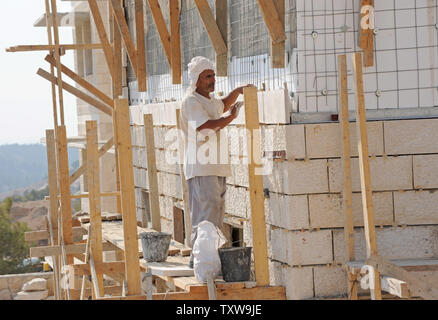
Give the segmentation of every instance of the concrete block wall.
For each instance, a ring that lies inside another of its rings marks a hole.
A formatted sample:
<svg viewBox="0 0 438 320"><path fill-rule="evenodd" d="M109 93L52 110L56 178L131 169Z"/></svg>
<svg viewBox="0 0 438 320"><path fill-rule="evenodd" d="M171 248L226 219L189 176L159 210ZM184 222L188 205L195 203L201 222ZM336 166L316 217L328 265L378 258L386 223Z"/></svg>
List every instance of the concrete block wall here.
<svg viewBox="0 0 438 320"><path fill-rule="evenodd" d="M347 286L346 274L342 267L344 260L344 246L342 200L343 176L341 156L341 138L340 125L336 123L302 124L282 124L278 119L283 116L279 112L279 117L272 123L261 124L261 139L266 162L273 152L280 152L283 156L268 163L273 167L263 177L265 191L269 191L265 201L269 264L271 272L271 284L285 285L288 299L311 299L346 295ZM438 205L438 183L436 178L438 166L438 131L433 128L438 125L438 119L419 119L415 120L368 121L369 150L375 219L379 252L391 259L438 258ZM173 232L173 206L181 206L182 197L178 164L166 163L177 145L169 132L175 129L175 119L171 116L179 106L175 103L142 106L131 106L131 112L136 198L142 197L142 191L148 190L144 131L142 127L143 113L152 113L154 118L155 149L157 160L162 230ZM251 212L248 189L248 173L246 165L241 162L232 165L232 176L227 178L226 209L227 216L241 223L247 245L252 245ZM351 135L353 206L357 260L365 258L365 243L356 138L355 123L350 123ZM238 121L227 129L228 134L230 159L241 160L246 154L246 139L230 139L230 135L239 136L244 128ZM140 198L137 203L138 212L145 212L145 202ZM269 102L258 108L264 108Z"/></svg>

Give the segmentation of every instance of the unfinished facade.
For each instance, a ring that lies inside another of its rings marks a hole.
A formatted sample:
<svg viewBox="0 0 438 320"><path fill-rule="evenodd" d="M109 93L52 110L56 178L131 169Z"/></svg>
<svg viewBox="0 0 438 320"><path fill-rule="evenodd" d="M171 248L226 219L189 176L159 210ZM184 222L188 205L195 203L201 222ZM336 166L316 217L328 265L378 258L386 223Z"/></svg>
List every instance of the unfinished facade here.
<svg viewBox="0 0 438 320"><path fill-rule="evenodd" d="M369 258L363 212L362 163L358 151L358 134L355 122L357 105L352 53L363 51L361 29L363 0L294 0L276 1L287 39L283 44L284 52L280 62L272 60L276 46L256 0L224 1L229 13L220 30L227 45L225 64L206 30L195 0L180 0L181 56L181 84L174 84L175 71L169 64L169 57L156 25L157 21L148 1L144 1L144 33L146 52L146 90L140 90L135 71L123 45L121 95L129 100L136 210L139 225L156 229L150 190L148 163L145 115L152 115L158 191L159 228L181 242L186 238L184 192L179 166L176 112L188 86L187 65L193 56L203 55L218 63L217 96L227 95L235 86L251 83L258 87L258 108L264 169L263 182L270 285L286 287L286 299L313 299L351 296L350 261L364 261ZM366 50L363 71L364 100L367 114L368 150L374 219L378 253L393 261L404 261L411 271L434 283L433 271L438 258L438 128L438 89L438 2L434 0L398 0L394 1L376 1L372 9L374 25L367 37L373 42ZM253 247L248 165L242 159L248 158L245 131L246 115L242 112L228 127L229 154L233 175L227 179L226 222L229 239ZM346 54L350 127L351 181L352 239L346 242L344 159L341 117L338 55ZM104 50L76 50L75 55L75 71L108 96L115 95ZM76 43L99 43L101 39L87 1L72 2L72 17L78 17L73 33ZM113 134L113 119L78 99L79 136L86 136L85 120L98 120L99 141L106 142ZM115 153L110 153L101 158L101 193L117 190ZM123 7L130 35L136 42L136 9L134 0L124 0ZM107 1L97 1L108 34L115 34L108 15L111 10ZM106 197L101 204L104 212L118 212L116 197ZM169 1L159 0L165 22L171 29ZM82 199L82 210L88 211L88 199ZM85 175L82 181L82 192L88 191ZM216 1L210 0L209 4L214 13ZM85 148L81 157L86 162ZM353 250L347 251L353 242Z"/></svg>

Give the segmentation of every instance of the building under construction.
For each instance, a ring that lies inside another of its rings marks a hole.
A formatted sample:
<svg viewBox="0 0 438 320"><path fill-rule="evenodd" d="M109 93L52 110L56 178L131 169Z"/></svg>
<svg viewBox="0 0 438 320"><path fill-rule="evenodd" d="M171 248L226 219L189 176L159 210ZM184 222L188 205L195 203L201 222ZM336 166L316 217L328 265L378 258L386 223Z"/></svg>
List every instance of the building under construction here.
<svg viewBox="0 0 438 320"><path fill-rule="evenodd" d="M49 53L37 68L38 79L52 85L53 113L55 127L45 132L49 169L50 207L46 229L27 233L27 240L49 239L49 246L31 248L31 257L45 257L53 269L53 290L56 299L142 300L183 299L438 299L438 93L438 0L239 0L97 0L71 1L71 12L57 12L56 0L44 0L46 10L33 26L47 28L48 44L17 45L8 52L45 50ZM216 63L216 96L225 96L238 85L255 84L244 92L245 110L225 130L233 175L227 178L225 234L235 245L253 247L251 280L237 283L215 279L207 284L198 282L189 266L191 224L186 181L182 172L182 141L178 133L181 102L189 85L187 65L194 56L205 56ZM146 263L138 233L156 231L168 232L173 236L166 263ZM73 94L77 99L78 137L67 137L64 116L63 94ZM81 167L69 173L67 146L80 147ZM58 36L58 28L72 27L74 43L66 45ZM75 69L63 65L64 51L74 49ZM82 214L72 216L70 200L81 198ZM70 194L70 184L81 179L81 194ZM72 79L76 86L69 85L64 79Z"/></svg>

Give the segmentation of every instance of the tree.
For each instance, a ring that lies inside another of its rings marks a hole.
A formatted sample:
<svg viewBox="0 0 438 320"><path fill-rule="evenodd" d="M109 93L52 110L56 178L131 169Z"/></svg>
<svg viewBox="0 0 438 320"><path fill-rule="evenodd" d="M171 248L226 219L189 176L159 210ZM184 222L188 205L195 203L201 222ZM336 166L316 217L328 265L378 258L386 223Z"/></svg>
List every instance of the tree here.
<svg viewBox="0 0 438 320"><path fill-rule="evenodd" d="M6 198L0 205L0 274L8 274L23 273L35 271L35 266L31 264L27 265L27 266L23 264L24 260L28 258L29 249L24 239L24 232L28 231L28 228L26 224L18 222L12 223L9 214L13 203L11 198Z"/></svg>

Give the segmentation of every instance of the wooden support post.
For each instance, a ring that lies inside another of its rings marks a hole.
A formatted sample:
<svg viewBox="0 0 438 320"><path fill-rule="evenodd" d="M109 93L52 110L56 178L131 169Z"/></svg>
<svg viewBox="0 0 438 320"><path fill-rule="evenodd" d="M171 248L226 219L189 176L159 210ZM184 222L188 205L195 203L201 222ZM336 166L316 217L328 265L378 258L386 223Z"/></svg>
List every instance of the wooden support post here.
<svg viewBox="0 0 438 320"><path fill-rule="evenodd" d="M116 122L115 132L116 142L119 153L119 160L121 191L121 196L123 220L123 229L125 252L125 271L128 288L128 295L137 295L141 293L140 276L140 269L138 255L138 243L136 213L134 186L134 176L132 162L132 152L131 135L129 115L129 104L127 99L117 99L115 102L115 113Z"/></svg>
<svg viewBox="0 0 438 320"><path fill-rule="evenodd" d="M64 112L63 93L63 89L62 74L60 66L61 64L61 59L59 43L58 17L57 9L56 4L56 0L51 0L52 23L53 25L54 44L55 46L54 53L57 66L57 72L58 96L60 112L60 124L63 125L65 124L64 119Z"/></svg>
<svg viewBox="0 0 438 320"><path fill-rule="evenodd" d="M72 94L78 98L89 104L108 115L112 115L112 108L93 98L87 94L76 88L66 83L67 82L62 82L63 89ZM50 73L47 72L42 69L38 69L37 74L42 77L49 81L58 85L57 77L52 77Z"/></svg>
<svg viewBox="0 0 438 320"><path fill-rule="evenodd" d="M48 229L50 238L51 245L58 245L59 243L57 235L58 225L58 193L57 174L56 151L56 147L55 134L54 130L46 130L46 143L48 166L48 178L49 188L50 202L49 219L48 223L52 230ZM53 261L55 291L55 299L60 300L59 280L60 281L59 256L52 256Z"/></svg>
<svg viewBox="0 0 438 320"><path fill-rule="evenodd" d="M157 174L156 159L154 140L153 120L153 116L150 114L145 114L144 117L145 141L146 145L147 165L147 171L149 183L149 199L151 218L152 225L152 229L157 231L161 231L160 211L159 200L158 178Z"/></svg>
<svg viewBox="0 0 438 320"><path fill-rule="evenodd" d="M370 67L374 65L374 28L372 28L368 24L368 28L363 28L362 22L368 14L369 19L368 23L371 24L371 19L374 19L374 13L369 10L365 10L366 6L374 7L374 0L361 0L361 12L360 26L359 37L359 45L364 51L364 67Z"/></svg>
<svg viewBox="0 0 438 320"><path fill-rule="evenodd" d="M147 91L146 74L146 55L145 48L144 19L144 15L143 0L135 0L135 14L136 36L136 41L137 45L136 49L137 61L137 71L138 91L143 92ZM170 1L170 3L174 3L176 1Z"/></svg>
<svg viewBox="0 0 438 320"><path fill-rule="evenodd" d="M94 263L99 263L103 262L102 247L102 232L101 209L100 171L98 151L98 134L97 121L86 121L87 158L88 166L87 166L89 198L90 229L91 235L89 233L90 241L90 249L93 253L93 259ZM93 282L97 281L98 292L92 292L96 296L104 296L103 287L104 287L103 278L103 274L98 273L93 281Z"/></svg>
<svg viewBox="0 0 438 320"><path fill-rule="evenodd" d="M58 118L57 110L56 93L56 87L54 83L51 84L52 102L54 124L55 131L56 130L58 125L59 125ZM49 21L50 13L50 7L49 0L45 0L46 23L46 27L48 36L48 42L49 46L53 46L53 41L51 29ZM54 77L54 68L52 65L50 71L52 76Z"/></svg>
<svg viewBox="0 0 438 320"><path fill-rule="evenodd" d="M340 122L343 145L342 164L343 162L343 178L344 182L343 187L343 198L344 226L344 235L346 246L346 261L353 261L355 257L354 246L354 229L352 207L352 190L351 171L350 148L350 135L349 112L348 108L349 104L348 97L348 89L347 64L346 55L338 55L338 62L339 83L340 93ZM357 288L356 277L348 277L349 297L352 300L357 300Z"/></svg>
<svg viewBox="0 0 438 320"><path fill-rule="evenodd" d="M208 35L212 44L215 49L217 55L226 55L228 51L227 46L217 24L215 20L210 7L207 0L194 0L197 7L202 20Z"/></svg>
<svg viewBox="0 0 438 320"><path fill-rule="evenodd" d="M180 110L177 108L176 113L177 131L179 162L180 173L182 189L183 196L184 210L184 216L185 238L185 242L184 242L187 247L192 247L191 240L191 236L192 230L190 210L189 202L188 187L183 168L185 150L184 149L184 143L181 134L180 114Z"/></svg>
<svg viewBox="0 0 438 320"><path fill-rule="evenodd" d="M286 41L282 41L277 43L271 41L271 64L272 68L285 68L285 47ZM278 14L281 23L284 31L285 31L285 0L274 0L273 2Z"/></svg>
<svg viewBox="0 0 438 320"><path fill-rule="evenodd" d="M273 43L276 44L285 41L287 37L284 30L284 26L281 21L279 14L273 1L258 0L258 3L266 25L268 29Z"/></svg>
<svg viewBox="0 0 438 320"><path fill-rule="evenodd" d="M113 58L113 53L111 47L104 25L96 0L88 0L89 7L92 14L101 43L103 47L104 53L110 74L114 77L113 62L114 56Z"/></svg>
<svg viewBox="0 0 438 320"><path fill-rule="evenodd" d="M353 53L353 65L357 103L357 115L356 124L358 144L359 164L360 169L361 185L363 211L367 253L368 258L377 254L377 246L374 219L370 173L368 146L367 130L366 123L366 115L363 84L362 61L362 53ZM375 288L371 288L371 294L374 299L381 300L380 276L379 272L375 269L375 278L374 280Z"/></svg>
<svg viewBox="0 0 438 320"><path fill-rule="evenodd" d="M174 240L175 240L180 243L184 243L184 229L183 218L183 214L182 210L174 206L173 209L173 226L174 224L173 236Z"/></svg>
<svg viewBox="0 0 438 320"><path fill-rule="evenodd" d="M172 80L172 84L182 84L181 59L181 48L180 25L180 14L179 1L169 1L170 19L170 40L172 44L171 49L171 66Z"/></svg>
<svg viewBox="0 0 438 320"><path fill-rule="evenodd" d="M158 0L148 0L149 7L159 35L169 66L171 66L171 53L170 36L159 4Z"/></svg>
<svg viewBox="0 0 438 320"><path fill-rule="evenodd" d="M255 275L258 286L268 286L270 281L269 274L267 251L266 228L266 224L264 208L264 197L262 173L261 151L260 142L260 129L258 113L253 111L258 109L258 105L257 88L250 87L244 89L245 114L247 134L248 157L249 185L253 241L255 268Z"/></svg>
<svg viewBox="0 0 438 320"><path fill-rule="evenodd" d="M130 35L128 26L127 25L122 7L119 0L111 0L115 20L122 36L122 39L124 44L133 70L136 76L137 80L138 79L137 52L134 44Z"/></svg>
<svg viewBox="0 0 438 320"><path fill-rule="evenodd" d="M228 47L228 11L227 0L216 0L215 5L215 16L217 25L224 41L226 46ZM218 55L216 53L216 75L219 76L224 77L228 76L228 51L226 54Z"/></svg>
<svg viewBox="0 0 438 320"><path fill-rule="evenodd" d="M70 187L69 174L69 168L67 144L66 127L61 125L57 129L58 135L56 138L58 165L59 174L58 175L58 181L61 198L61 216L62 226L58 228L61 229L64 244L73 244L72 227L72 216ZM67 255L67 264L73 264L73 258L71 255Z"/></svg>
<svg viewBox="0 0 438 320"><path fill-rule="evenodd" d="M85 260L85 264L88 264L89 262L90 248L90 231L91 227L89 224L88 229L88 236L86 244ZM84 300L85 298L85 292L86 288L85 287L87 282L86 280L87 276L85 275L83 275L82 279L81 292L80 296L80 300Z"/></svg>

